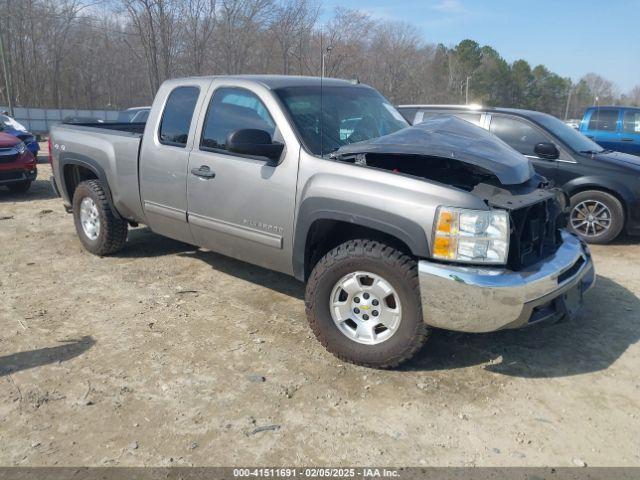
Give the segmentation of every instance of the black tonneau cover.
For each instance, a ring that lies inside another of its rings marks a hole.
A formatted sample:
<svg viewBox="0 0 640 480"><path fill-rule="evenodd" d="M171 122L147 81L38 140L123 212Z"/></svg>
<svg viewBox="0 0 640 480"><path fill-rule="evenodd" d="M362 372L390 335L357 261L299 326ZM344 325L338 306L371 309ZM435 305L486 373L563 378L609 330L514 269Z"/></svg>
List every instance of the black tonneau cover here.
<svg viewBox="0 0 640 480"><path fill-rule="evenodd" d="M145 129L146 123L142 122L138 122L134 123L130 122L75 122L71 121L67 122L62 121L63 124L68 125L113 130L138 134L143 134Z"/></svg>
<svg viewBox="0 0 640 480"><path fill-rule="evenodd" d="M360 154L419 155L448 158L481 167L496 175L500 182L505 185L521 184L530 180L535 173L531 162L525 157L511 148L489 132L466 121L450 115L442 115L421 123L398 131L392 134L361 142L345 145L333 154L337 158Z"/></svg>

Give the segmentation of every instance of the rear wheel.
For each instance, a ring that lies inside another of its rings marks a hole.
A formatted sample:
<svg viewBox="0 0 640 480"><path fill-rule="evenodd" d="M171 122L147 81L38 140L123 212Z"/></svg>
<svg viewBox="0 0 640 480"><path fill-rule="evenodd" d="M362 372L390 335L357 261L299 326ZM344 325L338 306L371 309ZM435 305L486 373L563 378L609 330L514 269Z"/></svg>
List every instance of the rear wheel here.
<svg viewBox="0 0 640 480"><path fill-rule="evenodd" d="M603 244L611 242L619 235L623 228L625 219L623 206L617 198L606 192L595 190L581 192L571 197L571 202L569 224L570 229L579 236L589 243L598 244Z"/></svg>
<svg viewBox="0 0 640 480"><path fill-rule="evenodd" d="M73 207L74 221L77 233L84 247L92 253L101 256L112 254L120 250L126 242L128 226L126 221L116 216L111 207L103 188L98 180L89 180L79 184L74 192L73 201Z"/></svg>
<svg viewBox="0 0 640 480"><path fill-rule="evenodd" d="M321 258L312 271L307 285L305 301L308 320L315 335L325 348L339 358L360 365L379 368L393 368L410 359L426 341L428 330L423 321L416 262L405 254L385 244L368 240L353 240L340 245Z"/></svg>
<svg viewBox="0 0 640 480"><path fill-rule="evenodd" d="M32 182L28 180L26 181L19 182L17 183L13 183L8 185L9 190L14 193L23 193L27 192L30 188Z"/></svg>

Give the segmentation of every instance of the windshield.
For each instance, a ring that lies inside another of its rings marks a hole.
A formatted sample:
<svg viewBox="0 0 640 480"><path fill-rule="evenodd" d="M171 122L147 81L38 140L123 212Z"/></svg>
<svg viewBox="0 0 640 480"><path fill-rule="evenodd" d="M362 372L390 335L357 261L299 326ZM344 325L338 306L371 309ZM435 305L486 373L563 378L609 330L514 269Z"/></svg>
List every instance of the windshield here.
<svg viewBox="0 0 640 480"><path fill-rule="evenodd" d="M320 85L313 86L280 88L275 91L281 100L292 119L306 148L315 155L326 155L347 144L368 140L395 132L409 125L396 109L381 95L371 88L360 86L341 86L323 87L321 103ZM320 115L322 103L322 116Z"/></svg>
<svg viewBox="0 0 640 480"><path fill-rule="evenodd" d="M545 114L536 114L533 119L561 140L568 146L576 152L583 153L593 153L602 151L604 149L578 131L553 116Z"/></svg>

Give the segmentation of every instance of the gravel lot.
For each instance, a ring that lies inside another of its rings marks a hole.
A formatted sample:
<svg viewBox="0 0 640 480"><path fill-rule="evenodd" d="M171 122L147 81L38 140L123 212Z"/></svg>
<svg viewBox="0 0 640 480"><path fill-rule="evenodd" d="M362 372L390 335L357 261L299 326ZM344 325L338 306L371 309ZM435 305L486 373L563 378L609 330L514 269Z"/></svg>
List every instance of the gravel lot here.
<svg viewBox="0 0 640 480"><path fill-rule="evenodd" d="M611 246L593 248L598 274L597 287L589 294L580 320L484 335L456 334L438 331L415 360L399 371L377 371L343 364L324 351L307 327L303 305L303 286L290 278L158 236L144 228L131 229L127 248L115 257L97 258L82 250L71 219L48 186L49 165L40 164L40 177L28 194L17 197L0 188L0 465L107 465L481 465L640 466L640 274L640 240L624 239Z"/></svg>

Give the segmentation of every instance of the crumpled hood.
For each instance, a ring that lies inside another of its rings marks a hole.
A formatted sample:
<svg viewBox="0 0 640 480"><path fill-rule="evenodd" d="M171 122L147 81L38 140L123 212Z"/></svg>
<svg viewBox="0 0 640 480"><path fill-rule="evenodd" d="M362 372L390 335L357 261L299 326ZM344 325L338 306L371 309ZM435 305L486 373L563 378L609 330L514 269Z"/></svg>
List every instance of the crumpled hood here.
<svg viewBox="0 0 640 480"><path fill-rule="evenodd" d="M346 145L337 150L334 155L338 157L363 153L420 155L448 158L481 167L495 174L501 183L505 185L520 184L528 181L535 173L531 162L524 156L514 150L489 132L466 121L450 115L442 115L388 135L361 142Z"/></svg>

